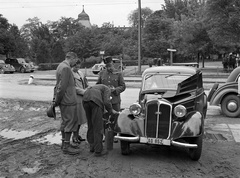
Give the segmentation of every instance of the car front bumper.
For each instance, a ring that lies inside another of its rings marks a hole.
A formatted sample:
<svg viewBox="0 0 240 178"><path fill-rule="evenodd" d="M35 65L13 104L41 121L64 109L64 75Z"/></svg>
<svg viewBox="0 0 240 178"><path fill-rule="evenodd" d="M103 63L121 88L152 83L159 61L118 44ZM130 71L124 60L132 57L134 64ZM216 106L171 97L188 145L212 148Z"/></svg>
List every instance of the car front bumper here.
<svg viewBox="0 0 240 178"><path fill-rule="evenodd" d="M180 142L167 139L161 139L161 142L156 145L174 146L189 148L196 148L198 147L197 144L193 144L185 143ZM133 137L128 137L120 136L118 133L114 138L121 141L125 141L133 143L137 143L152 144L148 142L148 138L146 137L135 136Z"/></svg>

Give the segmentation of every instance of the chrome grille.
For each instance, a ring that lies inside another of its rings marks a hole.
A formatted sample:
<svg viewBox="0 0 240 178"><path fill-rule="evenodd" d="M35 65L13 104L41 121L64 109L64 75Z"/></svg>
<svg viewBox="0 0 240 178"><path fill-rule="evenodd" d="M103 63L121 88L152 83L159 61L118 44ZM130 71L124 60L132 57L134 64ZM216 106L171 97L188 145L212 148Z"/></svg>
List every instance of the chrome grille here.
<svg viewBox="0 0 240 178"><path fill-rule="evenodd" d="M165 102L166 101L152 100L154 101L149 101L146 105L146 136L149 137L156 138L160 138L167 139L170 133L170 130L172 107L169 103Z"/></svg>

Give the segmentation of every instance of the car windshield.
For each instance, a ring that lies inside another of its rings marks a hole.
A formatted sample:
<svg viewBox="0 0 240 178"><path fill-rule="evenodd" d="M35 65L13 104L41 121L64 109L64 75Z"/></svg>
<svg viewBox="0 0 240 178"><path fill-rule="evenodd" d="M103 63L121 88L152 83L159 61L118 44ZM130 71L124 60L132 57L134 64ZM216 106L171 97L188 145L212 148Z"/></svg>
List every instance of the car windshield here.
<svg viewBox="0 0 240 178"><path fill-rule="evenodd" d="M2 60L0 60L0 64L4 64L6 63Z"/></svg>
<svg viewBox="0 0 240 178"><path fill-rule="evenodd" d="M26 63L25 59L21 58L17 58L18 62L21 63Z"/></svg>
<svg viewBox="0 0 240 178"><path fill-rule="evenodd" d="M152 90L156 89L173 90L177 90L178 84L185 80L191 76L190 74L169 73L168 74L164 73L163 74L159 73L156 73L152 74L148 74L144 77L143 82L143 90Z"/></svg>

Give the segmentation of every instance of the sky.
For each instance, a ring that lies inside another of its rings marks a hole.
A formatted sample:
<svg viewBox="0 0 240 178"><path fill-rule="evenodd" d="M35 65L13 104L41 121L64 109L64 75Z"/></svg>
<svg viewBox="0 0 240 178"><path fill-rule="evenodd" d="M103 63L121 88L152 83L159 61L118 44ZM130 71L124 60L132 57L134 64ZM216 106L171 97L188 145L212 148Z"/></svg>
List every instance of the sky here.
<svg viewBox="0 0 240 178"><path fill-rule="evenodd" d="M103 23L108 22L112 23L115 26L129 26L128 19L129 14L133 11L138 8L138 0L77 0L79 1L73 0L0 0L0 13L3 17L7 19L10 24L14 24L21 28L24 24L28 23L27 19L31 18L38 17L42 23L47 23L47 21L57 21L64 17L77 19L78 15L82 12L83 4L85 12L90 16L90 23L97 25L101 27ZM164 5L164 0L141 0L141 8L149 7L150 9L154 11L162 9L162 5Z"/></svg>

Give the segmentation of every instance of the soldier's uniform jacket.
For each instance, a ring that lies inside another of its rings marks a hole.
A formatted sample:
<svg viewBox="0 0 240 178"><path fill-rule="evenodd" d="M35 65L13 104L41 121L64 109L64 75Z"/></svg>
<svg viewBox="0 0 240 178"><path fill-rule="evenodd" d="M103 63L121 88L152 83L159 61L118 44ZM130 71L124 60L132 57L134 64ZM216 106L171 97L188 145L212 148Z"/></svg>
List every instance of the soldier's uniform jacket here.
<svg viewBox="0 0 240 178"><path fill-rule="evenodd" d="M120 93L122 93L126 88L126 86L123 77L122 73L116 70L115 70L112 72L107 71L107 69L105 69L100 72L97 82L97 84L103 84L109 87L109 88L113 88L113 87L115 88L110 91L112 91L111 96L112 98L111 103L114 104L119 103L121 102Z"/></svg>

